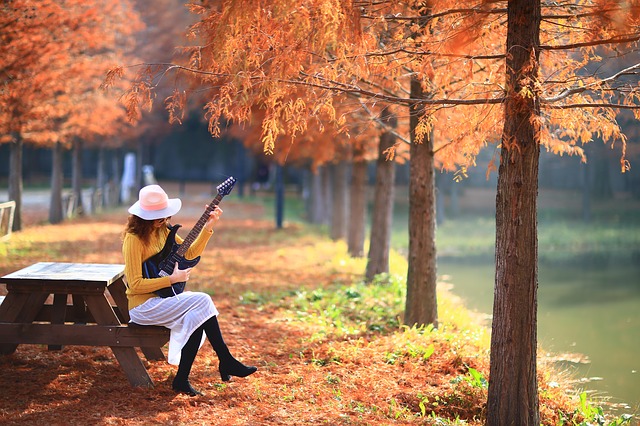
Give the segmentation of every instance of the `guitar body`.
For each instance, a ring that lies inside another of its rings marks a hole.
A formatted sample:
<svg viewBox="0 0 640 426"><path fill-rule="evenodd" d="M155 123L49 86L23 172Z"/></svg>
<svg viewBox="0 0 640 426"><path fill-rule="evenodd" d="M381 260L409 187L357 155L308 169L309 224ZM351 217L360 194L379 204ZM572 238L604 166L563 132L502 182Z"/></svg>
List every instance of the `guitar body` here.
<svg viewBox="0 0 640 426"><path fill-rule="evenodd" d="M171 275L177 261L179 269L184 269L194 267L200 260L200 256L190 260L184 258L176 253L181 246L175 242L175 236L177 231L181 225L177 224L169 227L170 231L164 246L161 251L143 262L142 267L142 273L145 278L156 278ZM164 298L174 296L183 292L187 282L177 282L168 287L155 291L155 294Z"/></svg>

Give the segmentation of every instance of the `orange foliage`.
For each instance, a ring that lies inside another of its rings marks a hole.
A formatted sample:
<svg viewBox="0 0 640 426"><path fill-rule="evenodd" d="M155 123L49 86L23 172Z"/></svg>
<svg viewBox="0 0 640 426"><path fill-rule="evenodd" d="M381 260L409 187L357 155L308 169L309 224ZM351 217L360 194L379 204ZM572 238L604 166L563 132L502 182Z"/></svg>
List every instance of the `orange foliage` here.
<svg viewBox="0 0 640 426"><path fill-rule="evenodd" d="M184 50L191 55L187 63L143 70L129 93L128 107L133 111L157 88L156 76L172 71L191 78L192 88L204 105L211 134L220 134L222 119L240 123L261 121L260 135L264 151L271 154L279 143L289 152L289 143L280 136L303 137L310 120L320 123L317 130L346 129L338 111L340 103L358 101L364 121L376 122L380 105L393 105L405 108L416 103L424 105L424 116L416 130L419 138L433 131L439 165L448 169L472 166L480 149L497 141L502 130L502 105L506 91L504 70L506 27L506 2L488 2L440 0L424 2L418 0L373 2L326 0L246 0L234 2L205 1L188 6L200 19L188 31L200 44ZM521 81L520 95L538 97L542 108L540 141L550 152L583 155L581 145L599 137L609 143L626 142L615 119L622 108L637 109L639 91L637 85L620 83L625 74L637 73L635 66L622 73L621 59L633 53L637 46L640 3L636 1L583 0L578 2L545 4L542 11L540 76L537 81ZM426 99L409 99L409 77L419 78L427 95ZM168 98L173 111L184 104L189 91ZM325 158L325 138L317 139L316 155ZM407 113L400 115L399 132L407 135ZM256 110L261 110L260 119L252 118Z"/></svg>
<svg viewBox="0 0 640 426"><path fill-rule="evenodd" d="M27 0L14 0L1 3L0 8L0 48L4 54L0 58L0 70L3 76L3 87L0 91L0 135L4 135L0 142L9 142L19 135L27 142L44 145L56 142L69 143L72 137L80 137L88 140L112 134L118 130L117 121L123 122L124 112L121 108L106 100L98 88L107 67L124 59L121 44L127 35L138 28L139 22L127 0L115 1L97 5L80 0L43 0L38 2Z"/></svg>

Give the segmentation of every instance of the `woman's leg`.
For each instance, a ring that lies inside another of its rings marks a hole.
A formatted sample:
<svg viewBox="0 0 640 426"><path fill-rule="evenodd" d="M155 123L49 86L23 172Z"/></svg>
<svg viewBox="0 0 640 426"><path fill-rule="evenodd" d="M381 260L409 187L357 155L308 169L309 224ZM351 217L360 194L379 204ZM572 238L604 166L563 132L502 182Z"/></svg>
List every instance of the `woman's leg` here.
<svg viewBox="0 0 640 426"><path fill-rule="evenodd" d="M189 381L190 372L202 339L203 329L203 325L194 331L182 349L178 370L172 384L172 388L176 391L185 393L191 396L201 395L203 394L192 387Z"/></svg>
<svg viewBox="0 0 640 426"><path fill-rule="evenodd" d="M216 316L213 316L204 323L203 327L208 339L210 342L219 359L219 371L223 381L229 381L231 376L246 377L258 370L256 366L246 366L232 356L228 348L223 339Z"/></svg>

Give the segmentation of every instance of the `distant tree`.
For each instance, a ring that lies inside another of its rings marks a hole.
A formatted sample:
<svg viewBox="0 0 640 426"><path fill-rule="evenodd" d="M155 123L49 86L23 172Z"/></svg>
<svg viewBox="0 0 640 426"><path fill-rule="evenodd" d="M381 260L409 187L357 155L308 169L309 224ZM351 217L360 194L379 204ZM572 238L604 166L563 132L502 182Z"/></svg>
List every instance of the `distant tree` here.
<svg viewBox="0 0 640 426"><path fill-rule="evenodd" d="M383 130L379 138L378 155L376 162L376 173L370 237L370 242L365 273L366 282L371 282L376 275L389 272L389 261L393 213L395 201L395 180L396 168L395 161L389 161L388 152L396 145L396 137L391 130L397 129L397 118L391 109L387 108L382 113L380 118L390 129Z"/></svg>
<svg viewBox="0 0 640 426"><path fill-rule="evenodd" d="M124 59L115 55L117 44L122 43L117 37L132 31L136 25L136 15L131 13L131 4L124 0L97 6L78 0L43 0L35 6L33 2L25 0L9 0L0 5L0 50L4 51L0 59L0 74L3 80L0 90L0 143L9 143L11 147L9 190L9 197L17 202L13 230L21 230L22 184L22 149L24 142L47 147L66 142L64 138L65 132L82 133L95 124L95 117L84 121L75 120L74 113L79 110L77 103L85 101L78 96L86 96L86 84L79 85L71 82L91 81L95 83L93 91L98 93L99 81L94 78L104 73L106 62L102 62L103 68L95 70L99 63L107 57L111 63ZM111 110L118 110L112 102L106 107ZM82 61L91 56L92 62ZM60 185L57 176L53 183Z"/></svg>

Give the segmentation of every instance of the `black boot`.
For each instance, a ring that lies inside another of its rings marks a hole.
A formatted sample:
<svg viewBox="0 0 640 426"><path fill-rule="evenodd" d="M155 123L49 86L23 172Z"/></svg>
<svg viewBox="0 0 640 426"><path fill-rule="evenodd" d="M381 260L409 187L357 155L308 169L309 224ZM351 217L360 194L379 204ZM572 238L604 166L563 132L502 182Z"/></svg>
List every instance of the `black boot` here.
<svg viewBox="0 0 640 426"><path fill-rule="evenodd" d="M172 383L172 389L177 392L186 394L190 396L202 396L203 393L193 388L188 380L177 380L177 376Z"/></svg>
<svg viewBox="0 0 640 426"><path fill-rule="evenodd" d="M177 392L186 394L190 396L204 395L202 393L192 387L188 379L190 372L202 339L203 328L201 327L194 331L181 351L181 357L178 370L172 384L172 389Z"/></svg>
<svg viewBox="0 0 640 426"><path fill-rule="evenodd" d="M257 371L257 367L253 366L247 366L242 363L234 358L233 356L229 355L229 358L219 361L219 372L223 381L229 381L231 378L231 376L246 377L252 374Z"/></svg>
<svg viewBox="0 0 640 426"><path fill-rule="evenodd" d="M232 356L222 337L217 318L214 316L205 322L204 327L205 333L218 357L219 361L219 372L223 381L229 381L231 376L246 377L257 371L257 367L253 366L246 366Z"/></svg>

